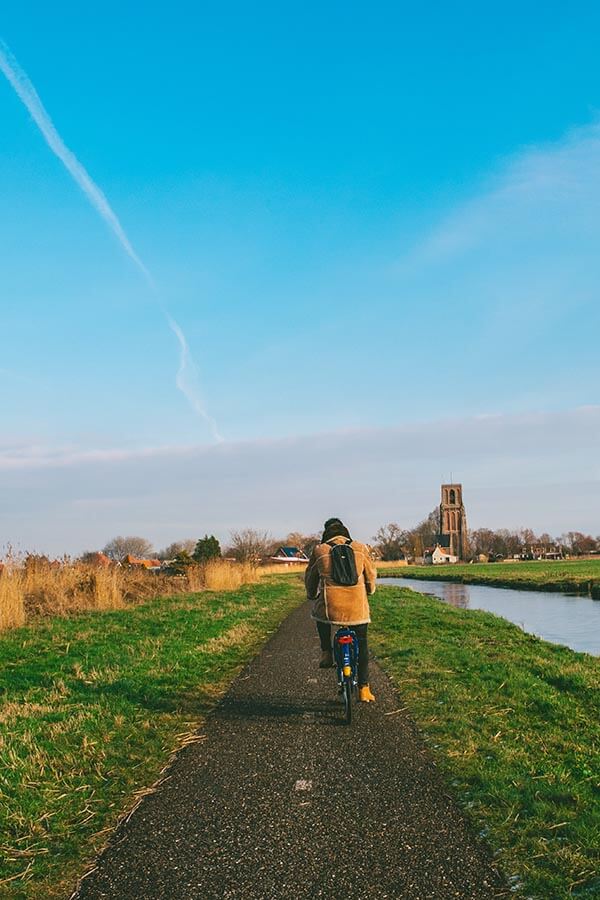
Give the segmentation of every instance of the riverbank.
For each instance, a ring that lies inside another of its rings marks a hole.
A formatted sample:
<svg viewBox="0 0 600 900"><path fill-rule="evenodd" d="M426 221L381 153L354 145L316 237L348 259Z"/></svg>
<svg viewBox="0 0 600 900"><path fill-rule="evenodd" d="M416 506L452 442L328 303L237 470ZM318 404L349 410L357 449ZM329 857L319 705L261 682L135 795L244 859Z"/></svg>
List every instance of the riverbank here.
<svg viewBox="0 0 600 900"><path fill-rule="evenodd" d="M450 785L480 832L494 848L499 866L510 876L515 895L540 900L600 896L598 836L600 829L600 727L597 714L597 699L600 686L600 661L539 640L500 618L484 612L461 610L405 589L381 587L373 598L372 648L398 687L406 706L419 725Z"/></svg>
<svg viewBox="0 0 600 900"><path fill-rule="evenodd" d="M301 581L295 576L280 576L227 593L206 592L150 601L124 610L42 620L0 636L0 831L2 838L0 869L0 895L18 898L63 897L85 865L100 850L110 829L158 777L173 752L187 742L243 664L249 660L272 631L303 598Z"/></svg>
<svg viewBox="0 0 600 900"><path fill-rule="evenodd" d="M600 604L586 595L544 591L518 590L502 586L404 578L388 578L380 584L405 588L437 598L442 602L464 609L485 611L506 619L525 631L553 644L564 645L577 652L590 654L600 658Z"/></svg>
<svg viewBox="0 0 600 900"><path fill-rule="evenodd" d="M485 564L480 563L432 566L402 566L387 568L381 572L381 577L407 577L425 580L435 580L477 584L527 590L552 591L587 595L600 600L600 559L594 560L541 561Z"/></svg>

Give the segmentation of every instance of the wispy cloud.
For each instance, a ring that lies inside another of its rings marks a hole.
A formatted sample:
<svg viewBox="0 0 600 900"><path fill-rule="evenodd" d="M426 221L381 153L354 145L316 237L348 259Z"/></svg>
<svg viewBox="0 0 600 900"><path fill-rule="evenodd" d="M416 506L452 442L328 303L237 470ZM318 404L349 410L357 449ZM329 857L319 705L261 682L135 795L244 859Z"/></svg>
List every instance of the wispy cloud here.
<svg viewBox="0 0 600 900"><path fill-rule="evenodd" d="M0 544L9 541L55 553L100 546L114 533L143 533L161 546L182 535L196 536L208 528L227 540L230 529L250 524L283 535L296 528L314 532L329 515L340 515L349 521L356 536L369 539L380 525L393 520L407 526L427 514L438 501L440 483L452 473L464 486L471 526L517 527L524 525L553 534L577 528L597 534L600 499L600 468L597 451L600 440L600 406L549 414L498 415L434 421L395 428L319 433L293 438L198 446L91 449L0 446L0 490L4 499L0 513ZM126 499L126 503L102 504L104 498Z"/></svg>
<svg viewBox="0 0 600 900"><path fill-rule="evenodd" d="M93 464L103 464L120 463L151 458L173 458L190 452L190 448L182 447L138 447L133 450L125 448L95 448L83 449L79 447L67 446L50 447L42 445L12 445L5 447L0 446L0 472L77 467Z"/></svg>
<svg viewBox="0 0 600 900"><path fill-rule="evenodd" d="M56 129L33 84L5 43L0 40L0 69L30 114L52 151L62 163L98 213L112 231L126 253L143 275L152 290L156 292L156 285L150 271L135 250L119 220L104 194L74 154L66 145ZM202 401L198 380L198 371L181 328L160 302L159 305L176 337L180 348L180 363L175 385L181 391L196 414L207 422L215 439L222 440L214 421L207 412Z"/></svg>
<svg viewBox="0 0 600 900"><path fill-rule="evenodd" d="M600 405L589 405L558 412L533 412L518 414L493 414L441 419L385 428L356 428L277 438L265 438L228 444L224 447L197 445L172 445L106 448L82 448L76 445L65 445L52 448L41 444L21 444L15 442L0 444L0 470L85 466L89 463L135 462L144 459L194 458L230 460L237 454L257 460L274 456L281 457L281 465L287 468L286 455L293 472L299 477L313 472L314 457L323 457L321 466L326 470L325 459L331 459L329 466L333 469L339 468L341 455L345 458L344 466L350 468L359 464L364 471L396 459L401 466L422 459L428 467L432 460L442 460L440 475L450 475L444 469L453 466L457 476L466 464L472 470L475 464L484 472L489 465L496 471L503 460L511 465L514 475L516 461L524 460L543 469L545 459L571 454L572 460L579 449L589 456L590 464L583 472L585 477L600 478L600 465L596 460L596 448L600 441ZM312 460L302 464L302 457Z"/></svg>
<svg viewBox="0 0 600 900"><path fill-rule="evenodd" d="M525 148L499 163L491 174L474 187L469 200L457 203L413 248L396 259L391 268L394 280L410 302L406 304L411 340L415 369L426 359L429 367L422 380L431 382L431 372L452 384L450 403L466 409L490 404L501 410L569 407L596 400L600 367L596 336L600 327L598 230L600 202L600 124L596 123L569 131L559 140ZM421 401L426 408L439 403L436 390Z"/></svg>
<svg viewBox="0 0 600 900"><path fill-rule="evenodd" d="M409 267L447 263L473 251L479 253L486 248L511 245L519 246L523 255L527 257L527 249L543 241L543 250L547 252L550 243L589 233L590 229L597 230L597 211L600 198L600 121L586 126L572 129L561 140L544 145L526 147L506 160L470 201L460 205L427 236L402 262ZM567 240L562 252L571 248L571 240Z"/></svg>

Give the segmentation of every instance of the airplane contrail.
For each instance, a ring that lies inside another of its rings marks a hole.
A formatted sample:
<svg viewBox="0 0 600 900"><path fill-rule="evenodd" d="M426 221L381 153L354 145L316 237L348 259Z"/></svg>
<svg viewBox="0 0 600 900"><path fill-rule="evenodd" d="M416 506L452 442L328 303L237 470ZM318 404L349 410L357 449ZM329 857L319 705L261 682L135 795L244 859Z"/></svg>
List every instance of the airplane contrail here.
<svg viewBox="0 0 600 900"><path fill-rule="evenodd" d="M93 206L112 231L127 254L141 272L152 289L156 292L156 285L148 269L134 249L120 222L103 193L71 150L67 147L57 131L33 84L5 43L0 39L0 69L30 114L52 151L63 164ZM175 385L184 395L195 412L207 421L216 441L223 440L218 431L215 421L208 415L201 400L197 383L197 368L182 330L163 305L159 304L171 328L178 340L180 349L180 363Z"/></svg>
<svg viewBox="0 0 600 900"><path fill-rule="evenodd" d="M176 378L176 384L197 414L204 418L209 426L215 441L222 442L223 438L214 419L207 413L201 400L198 379L198 372L196 364L191 356L185 335L178 324L171 316L167 314L167 319L170 327L178 339L180 347L180 366Z"/></svg>
<svg viewBox="0 0 600 900"><path fill-rule="evenodd" d="M48 145L69 172L101 216L112 230L126 252L142 272L151 285L155 285L148 270L134 250L125 232L103 193L91 178L71 150L67 147L57 131L34 86L4 42L0 40L0 68L7 79L25 106L44 137Z"/></svg>

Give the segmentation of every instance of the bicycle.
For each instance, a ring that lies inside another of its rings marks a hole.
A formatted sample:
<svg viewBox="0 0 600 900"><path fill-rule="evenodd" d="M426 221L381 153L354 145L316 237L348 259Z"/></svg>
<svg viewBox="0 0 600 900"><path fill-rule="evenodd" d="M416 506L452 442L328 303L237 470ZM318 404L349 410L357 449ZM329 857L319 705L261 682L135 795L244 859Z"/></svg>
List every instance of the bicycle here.
<svg viewBox="0 0 600 900"><path fill-rule="evenodd" d="M352 718L352 695L356 694L358 682L358 659L359 651L356 633L349 628L343 627L337 630L334 636L333 644L338 683L343 699L346 724L351 724Z"/></svg>

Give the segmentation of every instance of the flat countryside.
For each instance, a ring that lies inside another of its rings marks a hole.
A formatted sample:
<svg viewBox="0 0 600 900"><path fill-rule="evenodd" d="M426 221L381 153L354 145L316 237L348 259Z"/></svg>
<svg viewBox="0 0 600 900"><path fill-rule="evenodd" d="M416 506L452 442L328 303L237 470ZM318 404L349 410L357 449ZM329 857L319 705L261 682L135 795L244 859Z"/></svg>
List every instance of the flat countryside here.
<svg viewBox="0 0 600 900"><path fill-rule="evenodd" d="M600 207L600 3L472 3L202 3L105 0L95 5L6 0L0 26L0 322L0 899L37 900L600 900L600 400L598 211Z"/></svg>
<svg viewBox="0 0 600 900"><path fill-rule="evenodd" d="M301 579L293 575L263 577L260 581L227 593L205 592L149 601L128 609L45 619L2 636L2 802L5 840L1 890L11 897L64 896L110 838L112 828L154 784L177 749L202 738L202 723L240 669L303 596ZM539 897L593 896L596 889L599 773L597 706L600 671L599 660L539 641L493 615L453 609L411 591L386 587L384 578L374 600L374 653L397 687L399 702L418 723L425 751L443 771L447 789L462 807L473 829L493 851L499 868L516 895Z"/></svg>

